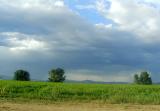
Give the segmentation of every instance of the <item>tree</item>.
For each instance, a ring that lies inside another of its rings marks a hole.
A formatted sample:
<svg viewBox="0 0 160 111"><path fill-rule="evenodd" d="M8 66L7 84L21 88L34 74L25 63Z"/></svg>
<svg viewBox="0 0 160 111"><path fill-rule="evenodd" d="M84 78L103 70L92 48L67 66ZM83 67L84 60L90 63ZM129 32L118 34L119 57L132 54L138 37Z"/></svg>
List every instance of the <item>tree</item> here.
<svg viewBox="0 0 160 111"><path fill-rule="evenodd" d="M139 82L139 78L138 74L135 74L134 77L134 83L139 84L140 80Z"/></svg>
<svg viewBox="0 0 160 111"><path fill-rule="evenodd" d="M14 74L14 80L23 81L30 81L30 76L29 72L28 72L24 70L17 70Z"/></svg>
<svg viewBox="0 0 160 111"><path fill-rule="evenodd" d="M152 80L148 72L144 71L143 73L142 71L138 77L138 74L135 74L134 78L134 82L137 84L143 84L147 85L152 84Z"/></svg>
<svg viewBox="0 0 160 111"><path fill-rule="evenodd" d="M48 78L50 82L61 82L65 81L65 78L64 73L65 73L63 69L59 68L55 69L51 69L53 70L49 71L49 78Z"/></svg>
<svg viewBox="0 0 160 111"><path fill-rule="evenodd" d="M152 80L148 72L141 72L139 79L140 79L140 83L143 84L152 84Z"/></svg>

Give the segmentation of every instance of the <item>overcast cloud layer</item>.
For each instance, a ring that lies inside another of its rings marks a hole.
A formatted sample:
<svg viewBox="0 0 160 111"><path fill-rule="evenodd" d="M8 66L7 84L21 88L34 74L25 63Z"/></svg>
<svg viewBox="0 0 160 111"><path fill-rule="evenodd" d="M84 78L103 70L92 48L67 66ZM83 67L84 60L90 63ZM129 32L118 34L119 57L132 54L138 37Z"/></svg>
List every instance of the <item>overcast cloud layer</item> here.
<svg viewBox="0 0 160 111"><path fill-rule="evenodd" d="M134 73L145 70L151 72L154 81L159 81L160 75L159 77L160 70L159 66L160 62L160 36L160 4L159 0L137 0L102 0L88 1L87 3L83 4L78 0L69 1L75 3L74 8L67 1L59 0L0 0L0 50L1 54L0 59L0 75L5 75L12 76L14 71L21 68L27 70L31 73L33 79L37 78L40 79L47 79L47 73L52 68L61 67L66 70L67 79L78 80L83 80L88 79L100 81L122 81L126 82L131 81ZM96 16L101 16L106 22L100 20L96 23L90 22L90 18L98 20ZM94 17L89 17L86 19L83 14L87 13L91 13L94 11L97 15Z"/></svg>

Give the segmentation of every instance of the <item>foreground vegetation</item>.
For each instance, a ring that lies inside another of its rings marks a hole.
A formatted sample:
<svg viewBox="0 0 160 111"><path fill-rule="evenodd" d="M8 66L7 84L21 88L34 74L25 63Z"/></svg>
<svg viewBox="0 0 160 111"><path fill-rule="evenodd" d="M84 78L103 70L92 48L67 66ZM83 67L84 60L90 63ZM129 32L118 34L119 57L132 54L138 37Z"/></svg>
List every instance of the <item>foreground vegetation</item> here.
<svg viewBox="0 0 160 111"><path fill-rule="evenodd" d="M91 84L74 84L60 83L40 82L30 82L10 81L0 81L0 100L4 99L13 100L11 99L18 100L43 100L54 101L52 102L59 101L99 101L107 103L131 103L150 104L160 104L160 86L158 85L121 85Z"/></svg>

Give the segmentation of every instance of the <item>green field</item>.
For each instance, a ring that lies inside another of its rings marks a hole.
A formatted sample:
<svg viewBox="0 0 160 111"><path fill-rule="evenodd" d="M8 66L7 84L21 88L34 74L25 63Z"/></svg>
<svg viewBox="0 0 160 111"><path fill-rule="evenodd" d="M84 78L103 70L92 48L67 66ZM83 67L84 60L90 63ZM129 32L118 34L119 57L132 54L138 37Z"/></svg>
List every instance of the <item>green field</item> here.
<svg viewBox="0 0 160 111"><path fill-rule="evenodd" d="M88 101L86 102L95 101L107 103L113 103L117 104L121 103L125 103L146 104L160 104L160 86L158 85L116 85L96 84L80 84L60 83L39 82L28 82L8 81L0 81L0 100L38 100L51 101L56 102L56 101L60 102L69 101L73 102L76 101Z"/></svg>

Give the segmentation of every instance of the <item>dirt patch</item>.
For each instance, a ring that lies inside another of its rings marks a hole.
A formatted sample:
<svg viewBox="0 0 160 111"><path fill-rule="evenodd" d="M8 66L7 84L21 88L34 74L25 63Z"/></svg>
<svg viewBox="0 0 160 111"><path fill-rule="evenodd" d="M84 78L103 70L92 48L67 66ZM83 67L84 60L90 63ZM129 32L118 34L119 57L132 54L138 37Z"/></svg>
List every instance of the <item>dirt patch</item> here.
<svg viewBox="0 0 160 111"><path fill-rule="evenodd" d="M125 104L121 105L103 104L89 103L74 103L76 104L70 103L66 103L50 104L44 104L28 103L12 103L7 102L3 103L0 103L0 111L160 111L160 105L130 105Z"/></svg>

